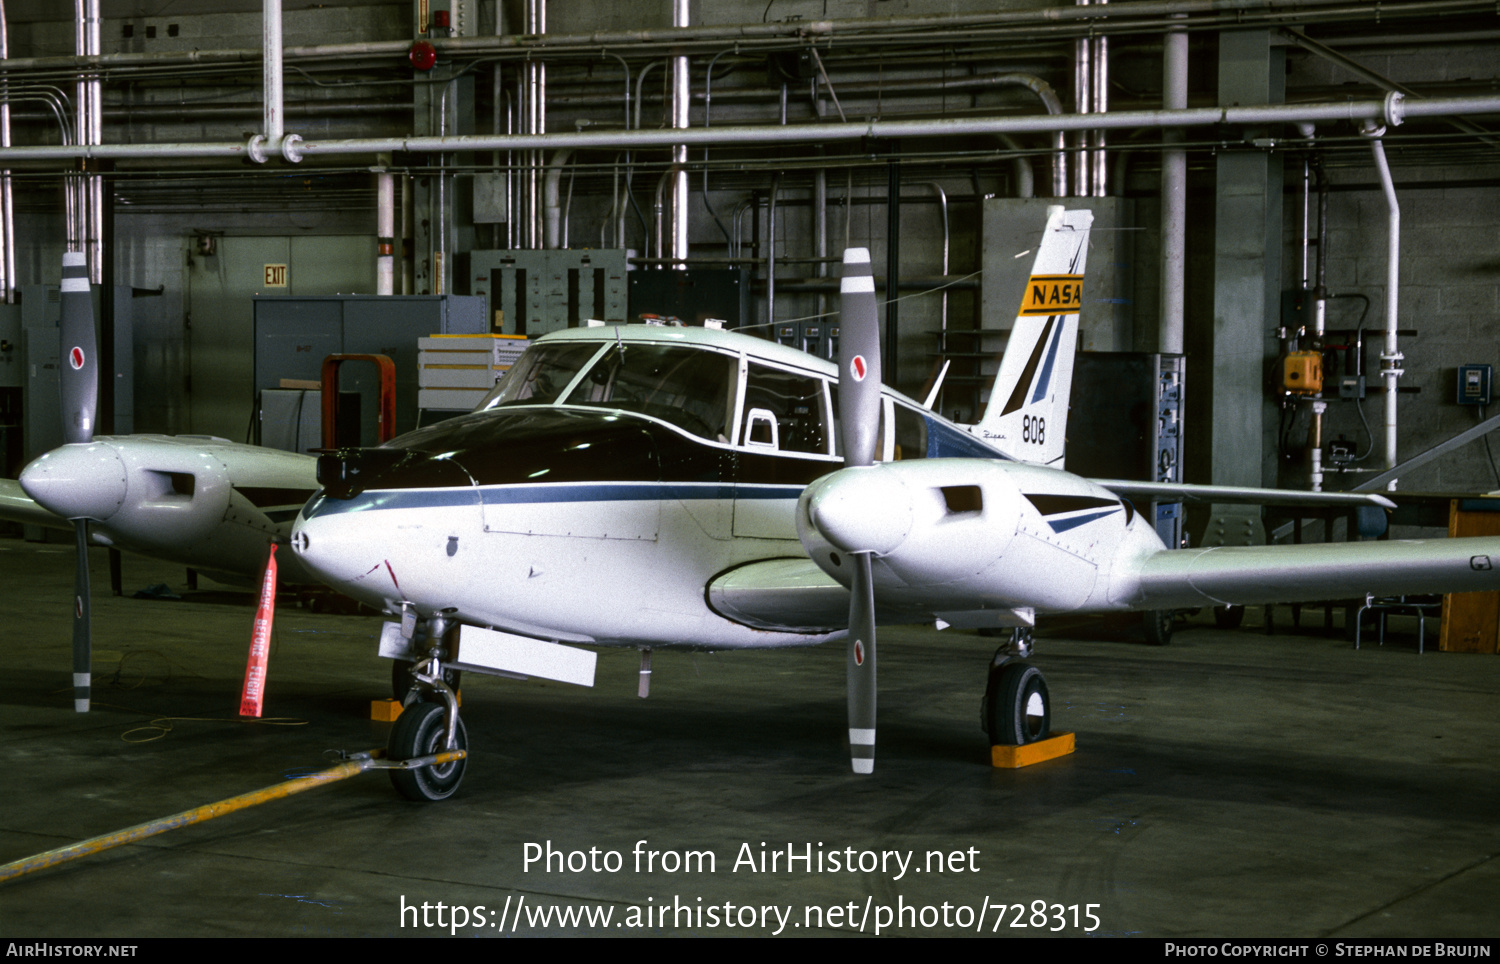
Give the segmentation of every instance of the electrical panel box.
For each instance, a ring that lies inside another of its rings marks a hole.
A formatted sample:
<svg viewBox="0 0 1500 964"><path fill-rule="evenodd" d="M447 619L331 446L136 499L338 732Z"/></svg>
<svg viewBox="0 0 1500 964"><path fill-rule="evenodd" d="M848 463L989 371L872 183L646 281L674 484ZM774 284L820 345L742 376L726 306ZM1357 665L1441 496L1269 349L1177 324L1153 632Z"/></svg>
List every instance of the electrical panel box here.
<svg viewBox="0 0 1500 964"><path fill-rule="evenodd" d="M485 297L487 332L534 337L556 330L581 326L590 318L613 322L626 322L628 297L626 252L621 249L551 249L545 250L478 250L469 255L472 294Z"/></svg>
<svg viewBox="0 0 1500 964"><path fill-rule="evenodd" d="M1185 358L1179 355L1126 352L1082 352L1077 353L1068 429L1067 470L1081 476L1175 483L1182 481ZM1166 545L1174 548L1182 543L1183 520L1180 503L1157 502L1150 510L1154 527ZM1139 511L1148 512L1148 506L1138 505Z"/></svg>
<svg viewBox="0 0 1500 964"><path fill-rule="evenodd" d="M774 339L777 343L792 347L827 360L836 360L838 349L839 325L819 322L790 322L777 324L774 328Z"/></svg>
<svg viewBox="0 0 1500 964"><path fill-rule="evenodd" d="M1284 360L1283 373L1283 386L1286 391L1298 394L1316 394L1321 392L1323 387L1322 354L1316 350L1290 352Z"/></svg>
<svg viewBox="0 0 1500 964"><path fill-rule="evenodd" d="M1490 405L1492 390L1492 366L1488 364L1467 364L1458 367L1457 392L1457 399L1458 404L1481 405Z"/></svg>

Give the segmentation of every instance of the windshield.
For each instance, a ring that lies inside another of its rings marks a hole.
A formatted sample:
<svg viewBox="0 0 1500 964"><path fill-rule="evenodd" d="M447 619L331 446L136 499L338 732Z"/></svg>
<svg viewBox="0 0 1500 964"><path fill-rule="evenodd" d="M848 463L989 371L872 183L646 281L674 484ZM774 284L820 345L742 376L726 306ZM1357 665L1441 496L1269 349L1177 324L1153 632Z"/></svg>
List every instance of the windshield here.
<svg viewBox="0 0 1500 964"><path fill-rule="evenodd" d="M660 418L695 435L712 440L727 442L730 388L737 378L737 358L716 352L685 346L637 343L611 346L567 399L568 404L616 408Z"/></svg>
<svg viewBox="0 0 1500 964"><path fill-rule="evenodd" d="M571 344L537 345L528 349L477 407L474 411L485 411L503 405L523 403L552 404L581 369L598 350L598 343L575 343Z"/></svg>

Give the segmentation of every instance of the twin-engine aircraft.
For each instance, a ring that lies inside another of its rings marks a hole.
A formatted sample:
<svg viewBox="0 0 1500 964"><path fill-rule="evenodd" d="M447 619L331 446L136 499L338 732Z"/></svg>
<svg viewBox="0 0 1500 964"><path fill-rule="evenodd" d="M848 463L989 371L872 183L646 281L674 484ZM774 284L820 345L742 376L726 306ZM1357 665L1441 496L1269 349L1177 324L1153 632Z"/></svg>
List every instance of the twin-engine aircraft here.
<svg viewBox="0 0 1500 964"><path fill-rule="evenodd" d="M382 634L381 655L417 662L407 709L393 729L389 754L399 760L466 745L465 730L443 672L455 669L593 683L593 654L576 643L641 649L644 681L653 648L752 649L810 645L847 637L851 759L855 772L872 772L875 740L875 624L899 621L1017 628L990 665L985 714L992 742L1019 744L1044 738L1051 724L1047 688L1038 669L1024 661L1036 613L1097 612L1307 600L1381 592L1462 591L1500 586L1489 560L1500 555L1500 539L1169 551L1129 497L1388 505L1382 497L1089 481L1060 470L1090 214L1053 207L1038 246L1037 261L984 418L975 426L957 426L880 383L877 311L867 251L845 252L839 365L745 335L695 328L617 326L561 331L538 339L477 411L372 448L340 451L320 458L321 492L305 506L294 527L292 548L310 570L342 592L403 618ZM400 791L415 799L441 800L458 788L465 762L392 773Z"/></svg>

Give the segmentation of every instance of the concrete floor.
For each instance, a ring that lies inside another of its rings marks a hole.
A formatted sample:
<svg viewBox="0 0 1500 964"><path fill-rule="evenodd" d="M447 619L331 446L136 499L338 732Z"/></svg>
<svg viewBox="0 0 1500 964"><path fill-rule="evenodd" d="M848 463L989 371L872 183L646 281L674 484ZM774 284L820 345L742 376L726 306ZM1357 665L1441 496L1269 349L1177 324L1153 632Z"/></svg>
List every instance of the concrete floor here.
<svg viewBox="0 0 1500 964"><path fill-rule="evenodd" d="M1037 658L1054 696L1054 728L1077 731L1076 755L1019 772L990 769L976 714L990 643L971 634L895 628L881 636L880 740L874 777L853 777L845 759L842 649L716 655L657 653L652 699L635 699L635 654L604 651L595 688L471 678L463 691L473 759L459 795L442 805L407 803L378 772L0 884L0 937L435 935L459 918L461 934L523 933L768 935L789 912L783 933L874 932L1039 934L1067 919L1059 932L1110 936L1495 936L1500 889L1500 659L1417 652L1410 632L1356 653L1342 639L1216 631L1198 622L1160 650L1083 625L1042 640ZM251 595L207 590L178 603L108 597L104 552L95 554L95 712L71 712L68 612L72 549L0 539L0 623L7 669L0 681L0 759L7 777L0 817L0 861L12 860L251 790L327 765L327 752L382 746L389 725L368 721L368 701L388 695L389 665L374 656L378 619L312 614L284 604L277 620L266 713L293 725L243 722L235 716L254 608ZM736 858L748 851L913 853L920 871L752 870ZM619 856L619 870L525 866L528 843ZM127 557L125 591L162 581L182 590L182 570ZM527 917L585 908L614 915L605 928ZM712 851L716 866L660 870L685 851ZM659 853L655 872L635 869L637 845ZM928 851L961 856L927 868Z"/></svg>

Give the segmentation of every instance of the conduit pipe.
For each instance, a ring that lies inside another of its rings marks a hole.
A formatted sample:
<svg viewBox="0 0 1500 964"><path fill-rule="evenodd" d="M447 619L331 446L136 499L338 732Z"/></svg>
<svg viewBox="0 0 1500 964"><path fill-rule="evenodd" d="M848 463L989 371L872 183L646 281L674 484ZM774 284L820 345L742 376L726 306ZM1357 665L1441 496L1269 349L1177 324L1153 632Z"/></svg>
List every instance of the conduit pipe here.
<svg viewBox="0 0 1500 964"><path fill-rule="evenodd" d="M674 269L685 270L686 266L683 262L688 258L688 207L689 189L687 168L688 148L686 144L675 144L672 148L672 169L670 253ZM689 71L689 59L685 54L672 58L672 84L671 127L681 131L688 127L690 102ZM673 0L673 26L680 30L689 27L689 0Z"/></svg>
<svg viewBox="0 0 1500 964"><path fill-rule="evenodd" d="M1079 114L1093 113L1092 52L1091 38L1085 36L1074 40L1074 111ZM1088 147L1091 132L1080 130L1074 133L1073 170L1073 196L1083 197L1091 194L1090 181L1092 169ZM1074 0L1079 7L1090 6L1090 0Z"/></svg>
<svg viewBox="0 0 1500 964"><path fill-rule="evenodd" d="M541 54L597 54L605 48L657 45L682 51L689 45L783 43L787 40L837 42L843 47L862 40L941 39L948 44L989 27L1041 38L1113 30L1144 31L1167 27L1165 17L1187 16L1193 29L1231 24L1240 28L1334 20L1350 23L1438 13L1492 13L1493 0L1391 0L1375 5L1351 0L1140 0L1111 6L1059 6L975 14L776 22L544 35L519 34L442 38L432 41L443 56L464 57L509 53L521 58ZM107 69L143 65L191 65L253 63L260 53L242 48L157 54L125 53L97 57L87 61L66 57L17 58L7 65L8 69ZM383 58L405 56L409 40L296 46L285 50L287 59L327 61L354 58ZM992 35L974 41L993 42Z"/></svg>
<svg viewBox="0 0 1500 964"><path fill-rule="evenodd" d="M1397 337L1400 211L1381 138L1384 132L1382 128L1371 131L1373 153L1388 207L1388 251L1386 309L1386 332L1384 350L1381 354L1381 376L1385 381L1385 453L1387 470L1397 465L1397 383L1404 370L1399 366L1405 357L1399 350ZM1394 492L1398 480L1392 479L1388 488ZM1396 98L1402 96L1393 92L1389 97Z"/></svg>
<svg viewBox="0 0 1500 964"><path fill-rule="evenodd" d="M544 136L546 132L546 64L538 60L527 59L524 69L525 77L521 101L523 105L524 132L532 136ZM535 249L541 246L542 240L540 236L541 196L540 169L545 146L529 147L525 162L524 247ZM535 36L545 34L547 9L545 0L526 0L527 33Z"/></svg>
<svg viewBox="0 0 1500 964"><path fill-rule="evenodd" d="M1088 40L1092 65L1092 110L1096 113L1102 114L1108 111L1108 37L1095 34ZM1088 134L1091 144L1090 158L1092 194L1097 197L1107 196L1107 158L1105 149L1107 137L1104 130L1097 129ZM1110 0L1092 0L1097 5L1107 4Z"/></svg>
<svg viewBox="0 0 1500 964"><path fill-rule="evenodd" d="M15 245L13 187L10 171L0 172L0 276L0 299L5 303L13 303L15 286ZM8 81L0 80L0 149L11 145L11 118L10 114L11 94ZM0 63L8 59L8 22L3 0L0 0Z"/></svg>
<svg viewBox="0 0 1500 964"><path fill-rule="evenodd" d="M73 208L77 224L71 249L86 253L91 283L103 284L103 214L104 196L102 180L96 173L74 179L75 198ZM75 138L80 146L102 145L102 93L98 72L83 71L77 77L74 108L76 113ZM97 57L101 49L99 0L75 0L75 50L81 58ZM90 167L86 162L81 167Z"/></svg>

